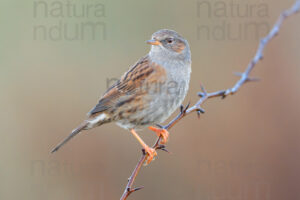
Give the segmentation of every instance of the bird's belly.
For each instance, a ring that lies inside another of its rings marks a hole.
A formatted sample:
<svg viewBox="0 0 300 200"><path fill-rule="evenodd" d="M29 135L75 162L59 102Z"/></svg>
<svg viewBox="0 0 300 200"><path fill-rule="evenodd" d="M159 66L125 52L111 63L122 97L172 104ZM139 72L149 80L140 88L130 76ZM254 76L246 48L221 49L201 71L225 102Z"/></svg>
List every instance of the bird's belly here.
<svg viewBox="0 0 300 200"><path fill-rule="evenodd" d="M148 99L143 100L147 102L147 106L143 109L139 110L134 114L122 119L119 119L117 122L118 125L126 129L130 129L133 128L137 129L152 125L159 124L165 121L182 103L186 95L188 88L188 81L185 81L181 83L180 82L179 87L169 88L163 88L160 93L154 93L153 95L149 95Z"/></svg>

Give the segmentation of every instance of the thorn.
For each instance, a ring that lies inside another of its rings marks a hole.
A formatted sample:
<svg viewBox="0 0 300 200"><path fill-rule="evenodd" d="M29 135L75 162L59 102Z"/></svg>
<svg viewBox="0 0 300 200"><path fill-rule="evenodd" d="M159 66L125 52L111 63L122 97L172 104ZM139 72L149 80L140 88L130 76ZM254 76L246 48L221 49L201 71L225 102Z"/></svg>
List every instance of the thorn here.
<svg viewBox="0 0 300 200"><path fill-rule="evenodd" d="M161 129L164 129L164 126L160 125L161 124L157 124L155 125Z"/></svg>
<svg viewBox="0 0 300 200"><path fill-rule="evenodd" d="M243 76L243 73L239 72L234 72L234 76L235 75L240 77Z"/></svg>
<svg viewBox="0 0 300 200"><path fill-rule="evenodd" d="M202 114L206 113L205 112L205 110L203 108L199 107L198 106L197 111L200 112Z"/></svg>
<svg viewBox="0 0 300 200"><path fill-rule="evenodd" d="M198 108L197 108L196 112L197 110L197 115L198 119L200 119L200 115L206 112L205 111L203 108L200 107Z"/></svg>
<svg viewBox="0 0 300 200"><path fill-rule="evenodd" d="M186 112L190 105L190 101L184 109L183 112Z"/></svg>
<svg viewBox="0 0 300 200"><path fill-rule="evenodd" d="M170 154L171 154L171 152L164 148L161 149L161 150L166 152Z"/></svg>
<svg viewBox="0 0 300 200"><path fill-rule="evenodd" d="M227 97L226 92L227 94L226 90L221 97L222 100L226 98Z"/></svg>
<svg viewBox="0 0 300 200"><path fill-rule="evenodd" d="M182 104L180 107L180 112L182 113L184 109L184 106Z"/></svg>
<svg viewBox="0 0 300 200"><path fill-rule="evenodd" d="M197 111L197 116L199 120L200 118L200 113L201 115L200 111Z"/></svg>
<svg viewBox="0 0 300 200"><path fill-rule="evenodd" d="M135 188L132 190L131 191L131 192L135 192L144 188L144 186L140 186L142 187Z"/></svg>
<svg viewBox="0 0 300 200"><path fill-rule="evenodd" d="M248 82L253 82L260 81L260 78L252 77L254 78L249 77L245 80Z"/></svg>
<svg viewBox="0 0 300 200"><path fill-rule="evenodd" d="M205 96L207 93L207 92L203 85L200 86L202 91L204 94Z"/></svg>
<svg viewBox="0 0 300 200"><path fill-rule="evenodd" d="M260 79L259 78L255 78L247 77L246 79L247 83L249 81L259 81ZM241 77L245 74L243 73L237 72L233 73L237 76L239 76ZM263 58L262 54L261 57L260 55L258 59L261 59L259 60L263 59Z"/></svg>
<svg viewBox="0 0 300 200"><path fill-rule="evenodd" d="M146 153L145 149L142 149L143 156L144 155L146 155Z"/></svg>
<svg viewBox="0 0 300 200"><path fill-rule="evenodd" d="M197 111L198 120L199 118L200 120L200 115L205 113L205 110L203 109L199 106L196 111Z"/></svg>
<svg viewBox="0 0 300 200"><path fill-rule="evenodd" d="M203 92L199 92L197 95L200 97L205 97L205 94Z"/></svg>
<svg viewBox="0 0 300 200"><path fill-rule="evenodd" d="M156 148L163 151L164 151L168 153L172 153L167 150L165 145L160 145Z"/></svg>
<svg viewBox="0 0 300 200"><path fill-rule="evenodd" d="M223 93L220 93L221 97L221 99L225 99L227 95L228 91L228 89L221 92Z"/></svg>
<svg viewBox="0 0 300 200"><path fill-rule="evenodd" d="M165 145L160 144L157 148L157 149L161 149L165 148Z"/></svg>

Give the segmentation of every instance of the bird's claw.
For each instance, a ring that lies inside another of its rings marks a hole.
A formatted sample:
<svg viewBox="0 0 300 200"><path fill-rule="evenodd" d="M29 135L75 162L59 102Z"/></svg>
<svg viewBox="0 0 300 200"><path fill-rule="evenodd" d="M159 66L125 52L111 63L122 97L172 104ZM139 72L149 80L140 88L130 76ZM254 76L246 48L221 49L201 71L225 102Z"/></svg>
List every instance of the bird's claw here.
<svg viewBox="0 0 300 200"><path fill-rule="evenodd" d="M143 151L145 154L146 158L144 163L144 167L145 166L151 163L151 161L155 160L155 158L157 155L157 153L155 149L148 146L146 146L143 150Z"/></svg>
<svg viewBox="0 0 300 200"><path fill-rule="evenodd" d="M151 126L148 128L156 133L158 137L162 137L161 138L160 144L166 144L168 140L169 136L169 132L165 129L161 128L158 128Z"/></svg>

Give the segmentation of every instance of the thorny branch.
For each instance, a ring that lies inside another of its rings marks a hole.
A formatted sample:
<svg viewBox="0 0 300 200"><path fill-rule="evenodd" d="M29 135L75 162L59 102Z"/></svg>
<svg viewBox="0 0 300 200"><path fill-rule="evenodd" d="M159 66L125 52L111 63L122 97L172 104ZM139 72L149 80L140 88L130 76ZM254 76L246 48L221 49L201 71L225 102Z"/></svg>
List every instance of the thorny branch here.
<svg viewBox="0 0 300 200"><path fill-rule="evenodd" d="M169 129L173 127L180 120L187 115L193 112L197 113L199 118L201 113L205 113L201 106L205 101L211 98L220 97L223 99L228 96L236 93L240 88L245 83L259 80L256 78L252 78L248 76L258 62L263 59L263 54L265 47L269 42L272 39L277 35L284 20L288 17L299 12L300 8L300 0L297 0L291 8L283 12L282 12L274 26L266 37L262 38L259 44L257 51L255 55L248 65L245 71L241 73L236 73L237 76L240 76L240 78L235 84L232 88L227 89L209 93L208 94L202 85L201 88L202 91L197 94L200 98L196 104L189 108L189 104L185 107L181 106L179 114L170 122L165 126L160 126L160 128ZM136 188L132 188L134 182L146 158L145 152L144 152L127 182L128 183L124 192L120 200L126 200L128 196L134 192L143 188L143 187ZM153 147L155 149L159 149L167 151L164 146L160 144L161 137L158 137Z"/></svg>

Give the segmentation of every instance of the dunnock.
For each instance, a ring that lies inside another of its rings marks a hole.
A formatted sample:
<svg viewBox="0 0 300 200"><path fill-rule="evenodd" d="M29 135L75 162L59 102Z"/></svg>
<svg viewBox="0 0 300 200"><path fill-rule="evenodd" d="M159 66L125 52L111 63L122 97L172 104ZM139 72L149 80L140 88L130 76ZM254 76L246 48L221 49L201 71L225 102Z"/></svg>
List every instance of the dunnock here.
<svg viewBox="0 0 300 200"><path fill-rule="evenodd" d="M152 35L152 39L146 42L152 46L150 52L142 58L123 75L120 80L107 90L94 108L88 113L88 117L81 125L74 129L70 135L56 147L54 148L52 152L56 151L73 137L83 130L87 130L109 122L115 122L120 126L130 131L136 138L143 147L147 157L146 164L149 164L156 155L156 151L144 143L135 130L147 126L152 130L156 132L157 135L162 137L162 144L166 143L168 138L169 133L164 129L152 127L152 126L163 122L180 106L184 99L188 90L191 70L191 55L188 42L176 32L171 30L164 29L156 32Z"/></svg>

